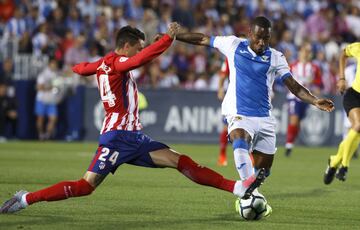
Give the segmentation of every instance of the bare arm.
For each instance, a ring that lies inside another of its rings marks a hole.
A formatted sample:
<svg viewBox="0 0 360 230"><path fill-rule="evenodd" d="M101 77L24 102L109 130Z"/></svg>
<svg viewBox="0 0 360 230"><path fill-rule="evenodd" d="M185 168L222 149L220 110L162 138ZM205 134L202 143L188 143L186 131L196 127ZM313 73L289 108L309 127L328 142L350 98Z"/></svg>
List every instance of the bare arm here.
<svg viewBox="0 0 360 230"><path fill-rule="evenodd" d="M177 40L195 45L211 46L210 45L210 37L201 33L180 33L176 35L176 40Z"/></svg>
<svg viewBox="0 0 360 230"><path fill-rule="evenodd" d="M337 87L338 91L342 94L345 92L346 88L345 71L345 69L347 57L345 53L345 49L343 49L340 55L339 62L339 77L340 77L337 82Z"/></svg>
<svg viewBox="0 0 360 230"><path fill-rule="evenodd" d="M227 76L220 76L218 88L218 92L217 94L218 98L220 101L224 99L225 92L223 91L225 91L224 88L224 84L226 77Z"/></svg>
<svg viewBox="0 0 360 230"><path fill-rule="evenodd" d="M330 112L334 109L334 105L332 101L328 99L317 98L317 97L312 94L309 90L300 84L292 77L289 77L284 80L284 82L287 87L294 95L300 99L305 102L313 105L322 110Z"/></svg>
<svg viewBox="0 0 360 230"><path fill-rule="evenodd" d="M314 101L318 98L312 94L311 93L309 90L300 84L292 77L289 77L284 80L284 82L285 84L290 91L292 93L297 97L303 101L310 104L314 104Z"/></svg>

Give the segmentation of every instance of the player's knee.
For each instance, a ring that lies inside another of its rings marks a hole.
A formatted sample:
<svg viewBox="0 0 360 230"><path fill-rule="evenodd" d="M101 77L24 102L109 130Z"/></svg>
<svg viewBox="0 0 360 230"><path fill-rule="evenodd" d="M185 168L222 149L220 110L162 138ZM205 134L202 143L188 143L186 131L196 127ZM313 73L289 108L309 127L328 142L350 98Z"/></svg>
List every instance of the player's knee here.
<svg viewBox="0 0 360 230"><path fill-rule="evenodd" d="M247 141L243 138L236 138L235 140L234 138L232 145L234 150L239 148L249 150L249 145Z"/></svg>
<svg viewBox="0 0 360 230"><path fill-rule="evenodd" d="M96 189L91 184L84 179L80 179L78 182L77 180L74 191L74 196L84 196L89 195Z"/></svg>

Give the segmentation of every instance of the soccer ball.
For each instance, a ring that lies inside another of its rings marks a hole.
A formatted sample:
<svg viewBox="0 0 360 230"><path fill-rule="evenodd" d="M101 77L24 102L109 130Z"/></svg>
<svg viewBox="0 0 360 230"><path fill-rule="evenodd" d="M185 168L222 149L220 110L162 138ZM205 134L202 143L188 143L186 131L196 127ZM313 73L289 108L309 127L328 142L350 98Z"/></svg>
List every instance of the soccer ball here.
<svg viewBox="0 0 360 230"><path fill-rule="evenodd" d="M238 198L235 203L236 210L240 215L240 216L246 220L258 220L265 216L266 215L270 214L271 210L266 210L271 208L270 207L267 203L266 199L262 196L260 195L256 195L252 194L248 199L242 199Z"/></svg>

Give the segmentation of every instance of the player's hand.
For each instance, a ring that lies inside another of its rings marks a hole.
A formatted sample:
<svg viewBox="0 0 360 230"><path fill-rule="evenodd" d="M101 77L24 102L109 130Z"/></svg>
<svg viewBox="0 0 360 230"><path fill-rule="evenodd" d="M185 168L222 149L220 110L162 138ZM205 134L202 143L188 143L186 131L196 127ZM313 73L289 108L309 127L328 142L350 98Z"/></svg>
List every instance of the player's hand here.
<svg viewBox="0 0 360 230"><path fill-rule="evenodd" d="M173 22L169 24L167 34L173 39L174 39L176 35L180 32L181 27L178 23L174 22Z"/></svg>
<svg viewBox="0 0 360 230"><path fill-rule="evenodd" d="M344 93L346 90L346 80L342 79L341 79L337 81L337 90L341 93L339 94L344 94Z"/></svg>
<svg viewBox="0 0 360 230"><path fill-rule="evenodd" d="M217 94L218 99L221 101L224 99L224 94L225 96L224 89L223 88L219 88Z"/></svg>
<svg viewBox="0 0 360 230"><path fill-rule="evenodd" d="M314 105L321 110L329 112L333 111L335 107L334 108L334 104L331 100L327 99L319 98L321 99L317 99L314 101Z"/></svg>

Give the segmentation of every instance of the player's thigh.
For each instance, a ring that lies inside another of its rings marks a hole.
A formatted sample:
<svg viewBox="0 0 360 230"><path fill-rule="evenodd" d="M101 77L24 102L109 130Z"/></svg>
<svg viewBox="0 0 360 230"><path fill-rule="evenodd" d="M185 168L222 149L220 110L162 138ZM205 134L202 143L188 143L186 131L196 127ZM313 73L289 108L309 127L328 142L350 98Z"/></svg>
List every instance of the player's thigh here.
<svg viewBox="0 0 360 230"><path fill-rule="evenodd" d="M156 165L159 167L168 167L175 168L177 167L180 155L179 153L169 148L163 148L165 149L160 149L149 153L151 158L155 165Z"/></svg>
<svg viewBox="0 0 360 230"><path fill-rule="evenodd" d="M260 123L261 129L257 135L254 139L253 144L253 151L254 163L256 168L270 168L272 165L273 160L275 152L276 152L276 143L275 124L276 126L275 118L271 117L267 117L269 118L265 118L261 119Z"/></svg>
<svg viewBox="0 0 360 230"><path fill-rule="evenodd" d="M239 115L235 116L229 116L226 118L228 123L228 131L231 142L232 142L236 139L244 139L249 143L250 143L256 132L256 128L257 126L256 121L252 119L244 116L240 116Z"/></svg>
<svg viewBox="0 0 360 230"><path fill-rule="evenodd" d="M349 112L349 118L351 122L351 126L355 131L360 132L360 108L356 107L357 108L352 108Z"/></svg>
<svg viewBox="0 0 360 230"><path fill-rule="evenodd" d="M109 146L110 147L104 146L99 146L96 151L94 156L87 170L88 171L97 174L105 176L107 176L110 172L114 174L117 168L122 164L126 162L126 157L131 156L131 154L127 154L127 152L125 151L121 151L117 148L115 149Z"/></svg>
<svg viewBox="0 0 360 230"><path fill-rule="evenodd" d="M84 179L94 188L98 187L106 177L106 175L103 175L89 171L87 171L83 177L83 179Z"/></svg>

